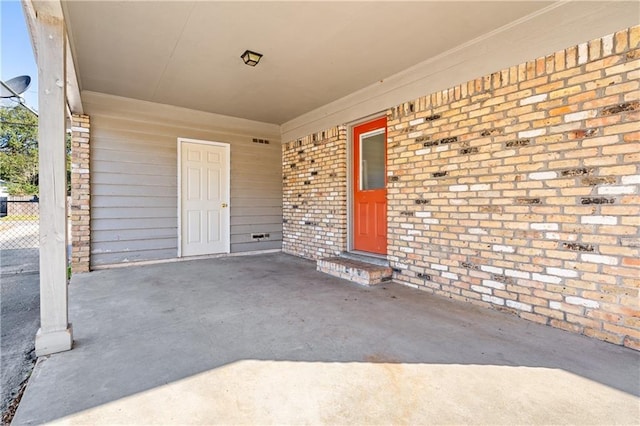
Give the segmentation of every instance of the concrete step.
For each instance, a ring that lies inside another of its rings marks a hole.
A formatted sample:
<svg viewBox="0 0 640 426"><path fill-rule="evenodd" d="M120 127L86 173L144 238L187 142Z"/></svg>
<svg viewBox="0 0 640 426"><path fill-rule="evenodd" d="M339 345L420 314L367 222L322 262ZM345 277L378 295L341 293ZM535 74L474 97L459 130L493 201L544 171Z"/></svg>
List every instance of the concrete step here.
<svg viewBox="0 0 640 426"><path fill-rule="evenodd" d="M334 276L352 281L364 285L372 285L391 280L392 274L391 267L372 264L357 260L341 257L331 257L317 260L317 270L328 274Z"/></svg>

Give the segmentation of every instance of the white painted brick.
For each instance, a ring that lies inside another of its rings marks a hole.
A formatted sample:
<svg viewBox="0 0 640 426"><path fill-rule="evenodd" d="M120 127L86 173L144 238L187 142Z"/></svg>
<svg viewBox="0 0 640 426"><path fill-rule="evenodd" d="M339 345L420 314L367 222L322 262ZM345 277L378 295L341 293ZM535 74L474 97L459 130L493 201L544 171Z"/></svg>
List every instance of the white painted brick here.
<svg viewBox="0 0 640 426"><path fill-rule="evenodd" d="M488 232L485 230L481 228L469 228L468 232L471 234L482 235L488 235Z"/></svg>
<svg viewBox="0 0 640 426"><path fill-rule="evenodd" d="M531 104L541 102L547 99L548 95L549 94L542 94L538 95L532 96L525 98L520 101L520 105L522 106Z"/></svg>
<svg viewBox="0 0 640 426"><path fill-rule="evenodd" d="M580 65L585 64L588 60L588 45L587 43L583 43L578 45L578 64Z"/></svg>
<svg viewBox="0 0 640 426"><path fill-rule="evenodd" d="M423 219L423 223L428 224L438 224L439 222L439 220L437 219L431 218L433 219Z"/></svg>
<svg viewBox="0 0 640 426"><path fill-rule="evenodd" d="M492 292L492 290L488 288L480 286L474 285L473 286L472 284L471 289L479 293L486 294L491 294Z"/></svg>
<svg viewBox="0 0 640 426"><path fill-rule="evenodd" d="M560 268L551 267L547 267L545 271L549 274L563 277L574 278L578 276L578 272L575 270Z"/></svg>
<svg viewBox="0 0 640 426"><path fill-rule="evenodd" d="M545 233L545 238L548 239L555 240L559 240L560 238L560 234L558 233L552 232L549 232Z"/></svg>
<svg viewBox="0 0 640 426"><path fill-rule="evenodd" d="M532 307L531 305L515 301L510 300L506 300L506 305L509 307L520 310L528 312L532 312Z"/></svg>
<svg viewBox="0 0 640 426"><path fill-rule="evenodd" d="M413 253L414 251L414 249L409 247L400 247L400 251L407 253Z"/></svg>
<svg viewBox="0 0 640 426"><path fill-rule="evenodd" d="M515 252L515 248L513 246L499 245L494 245L492 248L493 251L498 252L513 253Z"/></svg>
<svg viewBox="0 0 640 426"><path fill-rule="evenodd" d="M617 217L613 216L584 216L580 219L582 224L591 224L612 225L617 225Z"/></svg>
<svg viewBox="0 0 640 426"><path fill-rule="evenodd" d="M527 138L539 136L543 135L546 133L546 129L542 128L543 129L537 129L519 132L518 135L519 138Z"/></svg>
<svg viewBox="0 0 640 426"><path fill-rule="evenodd" d="M559 225L556 223L531 223L531 229L536 230L540 230L555 231L559 229Z"/></svg>
<svg viewBox="0 0 640 426"><path fill-rule="evenodd" d="M408 134L408 136L410 139L414 139L422 136L423 134L423 132L421 131L416 131L418 132L413 132Z"/></svg>
<svg viewBox="0 0 640 426"><path fill-rule="evenodd" d="M408 230L407 234L410 235L414 236L419 235L423 234L422 233L421 231L417 230Z"/></svg>
<svg viewBox="0 0 640 426"><path fill-rule="evenodd" d="M531 173L528 175L530 179L539 180L553 179L557 177L557 172L551 171L547 171L549 172L539 172Z"/></svg>
<svg viewBox="0 0 640 426"><path fill-rule="evenodd" d="M448 270L448 266L444 265L436 264L431 264L431 268L435 270L443 271L447 271Z"/></svg>
<svg viewBox="0 0 640 426"><path fill-rule="evenodd" d="M425 155L431 153L431 148L427 148L425 149L417 150L416 153L416 155Z"/></svg>
<svg viewBox="0 0 640 426"><path fill-rule="evenodd" d="M569 122L585 120L585 119L592 118L596 116L597 111L593 110L589 110L585 111L582 111L574 113L564 115L565 122Z"/></svg>
<svg viewBox="0 0 640 426"><path fill-rule="evenodd" d="M506 288L505 284L497 281L489 280L483 280L482 285L483 283L483 286L492 288L500 290L504 290Z"/></svg>
<svg viewBox="0 0 640 426"><path fill-rule="evenodd" d="M471 185L470 190L473 191L483 191L490 190L490 187L492 187L488 184L473 184L475 185Z"/></svg>
<svg viewBox="0 0 640 426"><path fill-rule="evenodd" d="M400 240L410 242L414 241L414 237L410 236L400 236Z"/></svg>
<svg viewBox="0 0 640 426"><path fill-rule="evenodd" d="M450 272L443 272L441 275L441 276L449 279L456 280L458 279L458 275Z"/></svg>
<svg viewBox="0 0 640 426"><path fill-rule="evenodd" d="M506 276L519 278L528 279L530 278L530 273L528 272L508 269L504 271Z"/></svg>
<svg viewBox="0 0 640 426"><path fill-rule="evenodd" d="M449 150L450 145L448 144L444 145L436 146L435 149L436 152L443 152Z"/></svg>
<svg viewBox="0 0 640 426"><path fill-rule="evenodd" d="M633 194L636 189L634 186L602 186L598 188L598 195L614 195Z"/></svg>
<svg viewBox="0 0 640 426"><path fill-rule="evenodd" d="M596 263L610 265L618 265L618 259L614 257L610 256L601 255L584 253L581 255L581 259L586 262Z"/></svg>
<svg viewBox="0 0 640 426"><path fill-rule="evenodd" d="M419 118L412 120L409 122L410 126L413 126L418 125L424 123L424 118Z"/></svg>
<svg viewBox="0 0 640 426"><path fill-rule="evenodd" d="M503 269L501 268L491 266L487 265L481 265L480 268L482 271L490 273L499 274L501 275L503 273Z"/></svg>
<svg viewBox="0 0 640 426"><path fill-rule="evenodd" d="M630 175L628 176L623 176L621 182L626 185L635 184L640 184L640 175Z"/></svg>
<svg viewBox="0 0 640 426"><path fill-rule="evenodd" d="M481 295L483 301L488 302L499 305L504 305L504 299L495 296L491 296L483 294L482 297Z"/></svg>
<svg viewBox="0 0 640 426"><path fill-rule="evenodd" d="M558 310L562 308L562 304L560 302L554 301L550 301L549 303L549 307L552 309Z"/></svg>
<svg viewBox="0 0 640 426"><path fill-rule="evenodd" d="M424 218L428 218L432 216L432 213L427 211L419 211L415 213L416 217Z"/></svg>
<svg viewBox="0 0 640 426"><path fill-rule="evenodd" d="M469 188L468 185L453 185L449 187L449 190L453 192L468 191Z"/></svg>
<svg viewBox="0 0 640 426"><path fill-rule="evenodd" d="M570 304L575 305L583 306L589 308L599 308L600 304L596 301L595 301L574 296L567 296L565 299L566 303Z"/></svg>
<svg viewBox="0 0 640 426"><path fill-rule="evenodd" d="M552 284L557 284L561 282L562 278L555 276L541 274L537 273L533 273L532 278L533 280Z"/></svg>
<svg viewBox="0 0 640 426"><path fill-rule="evenodd" d="M613 39L614 35L613 34L609 34L609 35L602 37L603 56L606 56L612 54L613 50Z"/></svg>

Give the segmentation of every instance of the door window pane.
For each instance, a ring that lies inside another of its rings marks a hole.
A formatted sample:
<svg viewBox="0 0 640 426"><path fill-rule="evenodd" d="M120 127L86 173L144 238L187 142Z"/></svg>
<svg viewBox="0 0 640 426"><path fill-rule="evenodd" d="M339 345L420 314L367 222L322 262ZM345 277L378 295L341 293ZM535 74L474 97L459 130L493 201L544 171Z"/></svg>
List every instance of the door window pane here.
<svg viewBox="0 0 640 426"><path fill-rule="evenodd" d="M385 188L385 136L383 132L375 135L365 136L361 136L360 145L360 190L366 190L381 189Z"/></svg>

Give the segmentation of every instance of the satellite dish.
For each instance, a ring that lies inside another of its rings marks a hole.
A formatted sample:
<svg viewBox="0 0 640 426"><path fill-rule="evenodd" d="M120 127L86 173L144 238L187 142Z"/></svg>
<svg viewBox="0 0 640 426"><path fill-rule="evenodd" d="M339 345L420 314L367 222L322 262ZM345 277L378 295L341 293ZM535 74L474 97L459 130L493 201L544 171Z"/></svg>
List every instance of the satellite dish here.
<svg viewBox="0 0 640 426"><path fill-rule="evenodd" d="M20 95L25 92L28 88L31 82L31 77L27 75L22 75L8 80L0 85L0 98L13 98Z"/></svg>

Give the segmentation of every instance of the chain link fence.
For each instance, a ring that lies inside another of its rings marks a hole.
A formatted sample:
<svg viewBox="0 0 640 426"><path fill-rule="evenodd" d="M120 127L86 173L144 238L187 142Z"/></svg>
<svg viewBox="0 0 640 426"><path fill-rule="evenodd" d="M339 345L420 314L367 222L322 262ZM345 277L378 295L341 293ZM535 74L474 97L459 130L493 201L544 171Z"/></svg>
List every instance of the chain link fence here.
<svg viewBox="0 0 640 426"><path fill-rule="evenodd" d="M35 196L20 197L14 196L0 197L0 266L2 275L16 273L37 272L39 259L39 199Z"/></svg>

